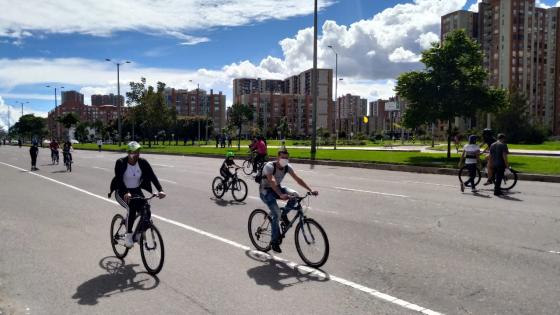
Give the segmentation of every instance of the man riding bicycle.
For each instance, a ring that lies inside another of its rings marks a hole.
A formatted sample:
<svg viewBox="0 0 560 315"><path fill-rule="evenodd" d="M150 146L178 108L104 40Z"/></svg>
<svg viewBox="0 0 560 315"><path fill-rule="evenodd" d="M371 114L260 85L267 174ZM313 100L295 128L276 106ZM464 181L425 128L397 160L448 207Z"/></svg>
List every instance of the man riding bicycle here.
<svg viewBox="0 0 560 315"><path fill-rule="evenodd" d="M57 164L58 164L59 156L59 151L58 153L59 147L59 145L56 139L52 139L52 140L49 145L49 147L51 151L51 157L54 162L55 159Z"/></svg>
<svg viewBox="0 0 560 315"><path fill-rule="evenodd" d="M70 141L68 140L64 142L62 151L63 153L63 159L65 166L68 160L69 163L72 163L73 159L72 158L71 150L73 150L73 148Z"/></svg>
<svg viewBox="0 0 560 315"><path fill-rule="evenodd" d="M272 226L271 247L273 251L281 253L280 242L280 232L278 224L278 216L281 215L283 222L288 222L287 214L295 205L295 200L291 199L289 195L297 195L297 192L287 187L282 187L281 183L288 172L296 182L301 186L306 189L314 195L318 195L318 191L314 191L296 174L294 170L289 164L289 154L287 150L279 150L276 161L266 163L263 168L261 181L259 190L261 200L269 207L272 220ZM285 208L284 213L280 214L280 209L276 199L289 200Z"/></svg>
<svg viewBox="0 0 560 315"><path fill-rule="evenodd" d="M142 189L152 193L152 183L157 190L157 195L160 199L166 196L160 183L153 170L147 160L140 158L140 151L141 145L135 141L131 141L127 146L128 155L117 160L115 166L115 177L111 180L109 199L115 190L115 198L119 204L127 210L127 217L126 221L127 227L127 232L125 236L125 246L131 248L134 244L132 229L137 213L142 210L146 201L143 198ZM142 198L131 198L133 197L142 197Z"/></svg>

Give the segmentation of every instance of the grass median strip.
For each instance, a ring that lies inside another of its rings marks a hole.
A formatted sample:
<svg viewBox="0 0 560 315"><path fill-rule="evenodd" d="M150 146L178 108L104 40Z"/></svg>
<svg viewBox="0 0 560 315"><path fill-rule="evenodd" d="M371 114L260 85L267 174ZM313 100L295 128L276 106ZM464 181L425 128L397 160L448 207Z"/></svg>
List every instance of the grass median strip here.
<svg viewBox="0 0 560 315"><path fill-rule="evenodd" d="M440 154L432 153L408 152L384 151L341 150L317 150L316 159L325 160L392 164L411 165L431 167L456 168L459 160L459 154L452 154L451 159L447 159L445 153ZM526 173L554 175L560 175L560 159L552 157L518 156L510 156L511 167L521 172ZM249 152L247 148L242 146L240 151L237 151L237 147L231 148L225 148L173 145L154 145L150 148L146 145L142 148L142 152L155 153L177 154L192 155L224 155L229 150L234 151L237 156L244 156ZM290 149L290 156L294 158L310 159L310 149ZM97 144L77 144L73 146L77 149L88 149L93 150L97 149ZM118 147L118 145L103 145L103 150L120 151L124 152L125 146ZM279 149L273 148L269 149L269 156L275 156Z"/></svg>

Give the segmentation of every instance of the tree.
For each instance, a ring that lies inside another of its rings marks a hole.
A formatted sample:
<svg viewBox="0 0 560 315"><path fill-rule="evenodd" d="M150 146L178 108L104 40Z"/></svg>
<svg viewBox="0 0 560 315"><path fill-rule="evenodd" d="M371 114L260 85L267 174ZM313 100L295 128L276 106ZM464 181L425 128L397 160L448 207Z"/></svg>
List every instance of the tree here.
<svg viewBox="0 0 560 315"><path fill-rule="evenodd" d="M72 127L72 126L77 124L80 120L79 121L79 116L73 112L68 112L70 113L67 113L63 116L62 117L58 117L57 121L61 123L67 130ZM69 133L68 136L69 138Z"/></svg>
<svg viewBox="0 0 560 315"><path fill-rule="evenodd" d="M431 123L437 120L448 122L448 132L447 136L448 144L447 157L450 159L452 122L456 116L467 117L474 116L478 111L493 112L505 102L506 94L504 90L487 87L484 83L488 76L482 65L482 52L478 43L468 37L464 30L457 30L447 35L441 46L434 43L430 49L423 51L421 61L426 67L424 71L414 71L405 73L399 76L396 89L398 95L405 98L408 103L404 118L404 122L408 128L415 128L424 123Z"/></svg>
<svg viewBox="0 0 560 315"><path fill-rule="evenodd" d="M85 142L86 139L87 141L88 132L87 128L88 130L89 125L86 121L85 123L78 123L77 127L76 125L75 135L78 141L79 140L81 142Z"/></svg>
<svg viewBox="0 0 560 315"><path fill-rule="evenodd" d="M238 150L240 150L240 146L241 134L242 128L245 123L253 120L254 114L253 110L249 106L242 104L234 104L232 106L230 118L230 124L238 129Z"/></svg>
<svg viewBox="0 0 560 315"><path fill-rule="evenodd" d="M10 128L10 133L16 133L23 137L31 138L35 137L41 139L46 136L48 132L46 128L46 118L38 117L34 116L34 114L28 114L20 117L19 121Z"/></svg>
<svg viewBox="0 0 560 315"><path fill-rule="evenodd" d="M522 94L516 91L514 91L508 95L508 101L497 110L495 117L497 130L506 134L508 142L515 143L530 143L535 144L542 143L546 137L546 133L544 129L538 126L535 126L529 123L527 98Z"/></svg>

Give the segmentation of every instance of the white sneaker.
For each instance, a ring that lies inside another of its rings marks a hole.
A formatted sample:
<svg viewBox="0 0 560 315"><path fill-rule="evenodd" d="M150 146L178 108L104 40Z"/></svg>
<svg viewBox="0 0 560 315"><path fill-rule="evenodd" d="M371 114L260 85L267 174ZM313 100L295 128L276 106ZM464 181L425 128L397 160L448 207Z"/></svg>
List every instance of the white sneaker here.
<svg viewBox="0 0 560 315"><path fill-rule="evenodd" d="M133 233L126 233L125 236L125 247L130 248L132 248L134 243L133 240Z"/></svg>

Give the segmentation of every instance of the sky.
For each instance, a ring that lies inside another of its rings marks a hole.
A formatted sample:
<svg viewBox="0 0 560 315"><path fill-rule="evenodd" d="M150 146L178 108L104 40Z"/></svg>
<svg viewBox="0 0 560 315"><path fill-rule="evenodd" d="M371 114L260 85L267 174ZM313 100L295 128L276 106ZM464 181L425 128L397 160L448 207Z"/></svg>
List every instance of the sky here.
<svg viewBox="0 0 560 315"><path fill-rule="evenodd" d="M228 106L232 101L232 80L238 77L253 77L282 79L312 67L313 48L313 0L120 0L28 0L24 1L0 0L0 129L19 120L23 101L23 112L45 117L55 104L54 86L60 99L60 86L67 90L76 90L84 94L86 104L90 104L91 94L117 93L117 73L115 64L104 60L108 58L116 62L131 61L120 67L121 95L128 91L128 83L144 77L154 86L159 80L169 87L193 89L199 84L201 88L222 91L226 96ZM439 40L440 16L459 9L476 10L476 0L319 0L318 31L318 67L335 68L335 52L338 56L339 95L349 93L358 95L371 101L392 96L396 78L402 72L421 69L420 52ZM536 0L540 7L560 6L558 0Z"/></svg>

